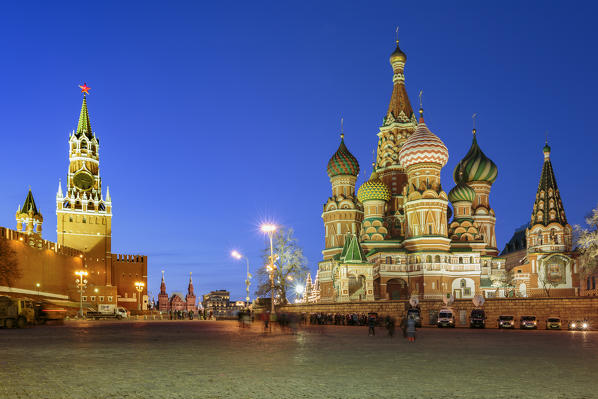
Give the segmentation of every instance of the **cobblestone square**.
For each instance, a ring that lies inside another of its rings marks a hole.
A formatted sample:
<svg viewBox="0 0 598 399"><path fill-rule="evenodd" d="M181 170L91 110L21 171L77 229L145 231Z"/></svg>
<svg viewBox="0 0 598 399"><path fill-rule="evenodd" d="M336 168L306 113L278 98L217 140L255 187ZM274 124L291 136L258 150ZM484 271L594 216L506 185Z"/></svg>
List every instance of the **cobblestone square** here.
<svg viewBox="0 0 598 399"><path fill-rule="evenodd" d="M400 334L391 339L379 328L375 337L368 337L366 327L343 327L339 326L307 327L294 334L277 330L264 334L260 325L240 330L235 322L197 321L189 322L153 321L91 322L68 322L62 326L42 326L20 330L0 330L0 398L97 399L138 398L460 398L597 398L598 332L473 330L420 328L416 343L408 343Z"/></svg>

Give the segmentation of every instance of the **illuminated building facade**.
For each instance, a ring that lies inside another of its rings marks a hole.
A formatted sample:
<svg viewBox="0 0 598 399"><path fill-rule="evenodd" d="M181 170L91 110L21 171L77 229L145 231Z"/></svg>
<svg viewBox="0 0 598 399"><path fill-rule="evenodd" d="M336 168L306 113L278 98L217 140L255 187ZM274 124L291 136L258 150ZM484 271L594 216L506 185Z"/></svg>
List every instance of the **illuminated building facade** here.
<svg viewBox="0 0 598 399"><path fill-rule="evenodd" d="M390 57L393 74L393 88L389 106L378 133L377 155L370 178L354 192L360 165L347 147L343 133L339 147L329 161L327 171L332 187L332 195L324 204L322 216L325 228L323 259L319 264L318 275L319 301L336 302L406 299L415 294L422 299L439 299L449 294L457 298L472 298L477 294L493 297L505 295L508 276L505 270L505 257L499 257L495 233L496 215L490 204L491 188L498 175L498 167L480 148L477 131L474 127L471 146L452 172L455 186L447 193L442 186L441 171L448 161L449 151L440 138L426 124L421 103L418 117L414 114L405 86L406 55L400 48L397 40L397 47ZM564 218L564 212L549 162L542 178L546 187L539 190L531 228L527 234L531 237L542 237L540 243L528 250L534 262L573 264L570 255L571 229ZM575 267L562 269L565 282L575 285ZM551 270L557 270L556 266L547 266Z"/></svg>
<svg viewBox="0 0 598 399"><path fill-rule="evenodd" d="M142 255L125 255L112 253L111 241L112 201L108 187L104 194L100 173L100 143L91 127L87 104L88 86L80 86L84 94L77 127L68 137L69 162L65 187L59 182L56 196L57 242L53 243L41 239L43 217L37 208L30 189L23 206L18 209L16 216L17 232L4 229L2 237L11 241L19 257L19 264L24 276L12 287L0 287L2 291L23 294L33 293L52 298L79 300L79 292L74 288L75 270L87 270L87 287L83 296L89 306L105 303L117 304L130 309L147 308L147 257ZM46 264L52 264L52 270L44 270L31 262L39 258ZM139 293L134 286L136 282L144 282L143 292ZM79 258L74 260L56 259L56 253L66 258L71 257ZM34 256L31 249L39 251Z"/></svg>

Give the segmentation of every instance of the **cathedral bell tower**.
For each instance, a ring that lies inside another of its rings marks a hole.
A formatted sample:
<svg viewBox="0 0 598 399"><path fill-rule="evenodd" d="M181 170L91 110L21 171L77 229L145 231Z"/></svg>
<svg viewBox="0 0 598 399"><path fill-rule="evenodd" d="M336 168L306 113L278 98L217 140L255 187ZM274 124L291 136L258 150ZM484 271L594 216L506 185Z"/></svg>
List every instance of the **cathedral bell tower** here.
<svg viewBox="0 0 598 399"><path fill-rule="evenodd" d="M64 193L61 181L59 184L56 198L57 210L57 243L63 246L74 248L86 253L86 265L91 269L89 278L93 284L102 285L112 285L111 266L111 227L112 207L109 189L103 197L99 166L99 141L92 130L88 112L86 96L90 88L85 84L80 87L83 94L83 99L77 129L70 134L68 143L69 147L69 165Z"/></svg>

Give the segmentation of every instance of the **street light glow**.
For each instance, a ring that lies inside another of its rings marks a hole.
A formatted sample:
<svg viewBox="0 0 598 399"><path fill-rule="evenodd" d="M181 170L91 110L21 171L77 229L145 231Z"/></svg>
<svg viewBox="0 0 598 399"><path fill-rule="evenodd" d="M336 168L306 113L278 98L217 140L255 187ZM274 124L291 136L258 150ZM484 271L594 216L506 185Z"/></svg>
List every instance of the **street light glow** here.
<svg viewBox="0 0 598 399"><path fill-rule="evenodd" d="M243 257L238 251L234 250L231 252L231 256L239 260L240 259Z"/></svg>
<svg viewBox="0 0 598 399"><path fill-rule="evenodd" d="M304 289L305 288L301 285L297 285L295 288L296 293L301 294L303 293Z"/></svg>
<svg viewBox="0 0 598 399"><path fill-rule="evenodd" d="M277 226L273 224L262 224L261 227L261 231L265 233L272 233L277 230Z"/></svg>

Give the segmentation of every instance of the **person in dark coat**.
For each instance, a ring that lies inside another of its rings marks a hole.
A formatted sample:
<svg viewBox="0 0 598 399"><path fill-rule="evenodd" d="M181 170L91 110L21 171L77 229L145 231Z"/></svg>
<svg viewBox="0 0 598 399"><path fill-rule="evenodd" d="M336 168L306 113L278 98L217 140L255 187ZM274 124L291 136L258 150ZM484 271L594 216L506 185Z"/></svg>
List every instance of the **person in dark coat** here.
<svg viewBox="0 0 598 399"><path fill-rule="evenodd" d="M395 320L391 316L387 315L385 319L385 325L389 335L391 339L392 338L394 334L395 328Z"/></svg>
<svg viewBox="0 0 598 399"><path fill-rule="evenodd" d="M375 336L375 332L376 318L374 314L368 316L368 325L369 329L368 330L368 336Z"/></svg>
<svg viewBox="0 0 598 399"><path fill-rule="evenodd" d="M407 319L405 315L406 314L402 314L400 325L403 335L404 338L407 338Z"/></svg>
<svg viewBox="0 0 598 399"><path fill-rule="evenodd" d="M416 321L414 316L410 316L407 320L407 337L410 342L414 342L415 341L416 329Z"/></svg>

